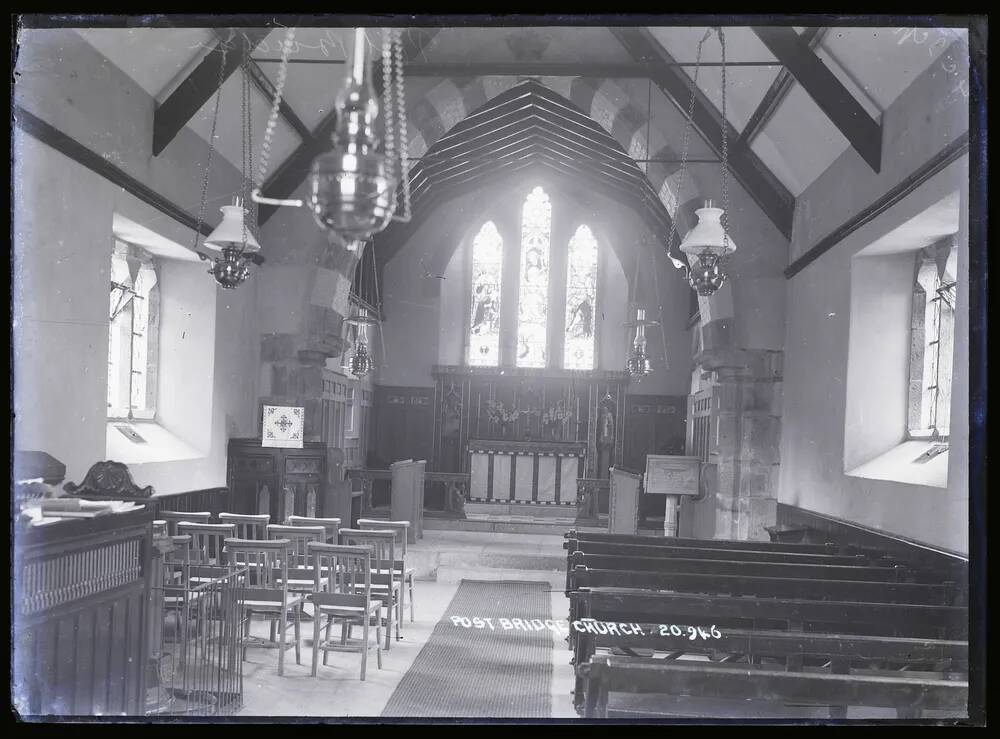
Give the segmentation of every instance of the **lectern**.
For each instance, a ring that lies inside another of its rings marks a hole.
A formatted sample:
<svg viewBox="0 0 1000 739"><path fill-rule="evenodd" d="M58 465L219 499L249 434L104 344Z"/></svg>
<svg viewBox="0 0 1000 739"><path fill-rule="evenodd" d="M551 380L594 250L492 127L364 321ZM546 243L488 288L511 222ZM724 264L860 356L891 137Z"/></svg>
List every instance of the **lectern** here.
<svg viewBox="0 0 1000 739"><path fill-rule="evenodd" d="M674 537L678 535L677 525L680 499L685 496L694 497L699 494L700 459L698 457L671 455L647 455L647 460L644 487L645 493L665 495L666 501L664 515L664 536Z"/></svg>

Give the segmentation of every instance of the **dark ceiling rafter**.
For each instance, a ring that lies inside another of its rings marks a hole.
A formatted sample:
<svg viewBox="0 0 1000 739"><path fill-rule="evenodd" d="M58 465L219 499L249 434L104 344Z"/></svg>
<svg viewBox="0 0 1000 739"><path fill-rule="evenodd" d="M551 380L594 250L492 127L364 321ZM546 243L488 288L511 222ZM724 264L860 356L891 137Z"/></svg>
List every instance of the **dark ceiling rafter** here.
<svg viewBox="0 0 1000 739"><path fill-rule="evenodd" d="M494 98L455 126L430 147L425 156L411 171L414 217L409 224L395 222L375 238L375 244L384 259L391 259L438 206L502 175L531 166L541 167L625 204L637 213L661 242L665 243L671 224L670 216L643 172L613 138L583 112L538 82L526 81Z"/></svg>
<svg viewBox="0 0 1000 739"><path fill-rule="evenodd" d="M787 68L783 67L774 80L745 125L740 135L741 142L747 145L751 144L756 136L768 122L793 85L795 80ZM812 48L819 46L828 29L824 27L810 27L804 29L801 35L802 39Z"/></svg>
<svg viewBox="0 0 1000 739"><path fill-rule="evenodd" d="M723 121L720 113L703 93L695 88L695 102L693 122L701 136L717 155L721 155L723 126L726 126L729 143L729 165L735 177L785 237L791 238L794 198L788 190L755 154L745 142L741 143L738 133L728 121ZM690 77L678 67L671 66L675 61L650 32L643 28L609 27L624 49L638 62L653 61L658 63L651 77L652 81L685 117L694 85Z"/></svg>
<svg viewBox="0 0 1000 739"><path fill-rule="evenodd" d="M291 196L308 175L313 160L332 146L331 137L336 127L337 115L331 94L331 110L311 133L311 137L303 140L294 152L281 164L261 187L261 193L264 197L283 199ZM406 63L410 60L416 58L437 34L439 29L425 28L413 28L403 35L404 74ZM381 94L383 81L381 59L377 59L372 66L372 80L377 94ZM260 205L258 209L258 226L263 226L276 210L278 206Z"/></svg>
<svg viewBox="0 0 1000 739"><path fill-rule="evenodd" d="M163 103L156 106L153 125L153 155L158 156L201 108L218 91L220 66L225 48L225 63L222 76L222 83L239 67L244 54L249 54L271 30L270 28L249 28L240 30L232 29L232 36L219 42Z"/></svg>
<svg viewBox="0 0 1000 739"><path fill-rule="evenodd" d="M817 105L844 136L854 149L877 174L881 167L882 135L882 123L874 119L792 27L751 27L755 34L782 63Z"/></svg>

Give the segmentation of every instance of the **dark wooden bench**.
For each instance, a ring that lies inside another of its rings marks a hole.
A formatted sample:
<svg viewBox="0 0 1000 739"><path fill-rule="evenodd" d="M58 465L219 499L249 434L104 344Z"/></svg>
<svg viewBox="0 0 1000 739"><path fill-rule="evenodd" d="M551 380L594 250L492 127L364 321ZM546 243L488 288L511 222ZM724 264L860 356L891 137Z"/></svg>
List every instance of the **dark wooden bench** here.
<svg viewBox="0 0 1000 739"><path fill-rule="evenodd" d="M668 558L586 554L582 552L575 552L569 556L570 576L578 566L596 570L615 570L633 572L679 572L699 574L735 575L753 577L772 577L849 580L881 582L903 582L912 578L912 573L902 567L886 567L862 565L823 565L780 562L760 562L737 559L723 560L680 557Z"/></svg>
<svg viewBox="0 0 1000 739"><path fill-rule="evenodd" d="M740 653L738 641L742 633L755 641L754 650L775 649L780 638L770 635L786 633L788 649L805 636L818 639L813 645L818 657L823 649L836 650L836 641L850 635L865 647L856 656L884 657L895 647L914 645L912 655L917 662L940 651L941 660L958 658L968 633L968 612L964 607L885 603L746 597L641 591L619 588L597 588L574 591L570 595L571 603L578 616L570 625L573 665L582 666L593 656L596 646L641 646L647 648L669 648L672 640L682 643L675 651L713 650L714 640L690 640L685 626L715 627L722 632L735 634L732 653ZM602 622L638 624L644 635L600 635L582 629L587 619ZM659 625L678 625L682 636L659 635ZM582 705L585 688L578 675L575 702ZM657 624L656 632L642 625ZM904 649L893 654L899 656L907 654ZM830 653L830 659L844 654Z"/></svg>
<svg viewBox="0 0 1000 739"><path fill-rule="evenodd" d="M813 554L837 554L840 548L835 544L807 544L715 539L703 539L602 533L571 530L564 534L564 538L570 540L616 544L636 544L650 546L688 547L701 548L726 549Z"/></svg>
<svg viewBox="0 0 1000 739"><path fill-rule="evenodd" d="M871 602L889 602L934 605L962 605L963 593L951 583L937 585L918 583L798 578L681 572L641 572L617 570L594 569L578 566L571 571L571 590L587 587L621 587L635 589L737 595L749 595L762 597Z"/></svg>
<svg viewBox="0 0 1000 739"><path fill-rule="evenodd" d="M601 655L578 667L581 678L588 683L583 713L589 718L607 718L609 693L628 693L666 695L671 699L687 697L733 701L764 701L777 705L798 704L830 707L831 717L843 717L848 706L894 708L899 718L917 718L925 711L945 711L959 714L967 708L968 686L966 679L946 679L932 675L909 676L905 673L872 672L849 674L838 674L822 671L789 671L764 665L741 665L737 667L723 665L683 663L644 658L621 658ZM657 715L655 703L643 715Z"/></svg>
<svg viewBox="0 0 1000 739"><path fill-rule="evenodd" d="M570 593L570 600L578 619L589 618L607 621L678 623L727 626L733 628L797 629L801 630L943 639L967 639L969 626L967 607L902 603L822 600L797 598L751 597L720 594L669 593L608 587L577 590Z"/></svg>
<svg viewBox="0 0 1000 739"><path fill-rule="evenodd" d="M905 666L909 669L968 671L968 642L964 640L947 640L789 631L694 627L690 625L658 623L630 624L630 634L619 628L612 633L605 623L598 622L593 626L604 626L607 633L578 632L578 646L575 651L574 664L585 664L600 650L614 649L624 651L642 650L664 652L671 660L687 655L704 655L719 663L759 663L768 659L777 660L789 669L798 668L812 662L819 666L829 666L835 673L851 667L895 669Z"/></svg>
<svg viewBox="0 0 1000 739"><path fill-rule="evenodd" d="M579 550L585 554L644 557L696 557L706 559L742 559L765 562L783 562L804 564L855 565L875 564L882 566L893 566L897 561L885 556L878 556L859 553L849 555L804 553L762 549L737 549L730 547L714 547L710 545L703 547L677 546L650 544L626 544L573 539L569 539L562 544L569 554Z"/></svg>

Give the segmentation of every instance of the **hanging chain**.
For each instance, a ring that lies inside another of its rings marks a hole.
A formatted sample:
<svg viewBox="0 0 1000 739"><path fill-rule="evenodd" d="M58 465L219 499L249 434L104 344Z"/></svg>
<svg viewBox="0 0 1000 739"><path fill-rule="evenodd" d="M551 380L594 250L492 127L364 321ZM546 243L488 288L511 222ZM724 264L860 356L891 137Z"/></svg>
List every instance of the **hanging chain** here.
<svg viewBox="0 0 1000 739"><path fill-rule="evenodd" d="M395 160L396 138L392 76L393 67L392 60L392 28L382 28L382 49L381 53L382 69L382 107L384 127L384 153L387 164L391 169L391 177L396 178L399 163Z"/></svg>
<svg viewBox="0 0 1000 739"><path fill-rule="evenodd" d="M675 210L671 220L671 226L667 244L667 254L676 267L684 269L686 274L690 268L682 261L672 256L670 252L676 233L677 216L680 206L680 194L687 178L687 164L689 156L689 149L693 123L694 110L698 88L697 84L701 63L703 45L712 33L708 28L698 44L691 93L687 114L687 121L683 133L682 154L675 198Z"/></svg>
<svg viewBox="0 0 1000 739"><path fill-rule="evenodd" d="M228 40L220 44L222 52L217 85L217 91L212 120L211 131L209 139L209 146L201 191L200 206L195 232L194 249L197 252L204 222L204 216L207 198L207 192L211 168L212 157L215 145L215 138L226 63L226 55L228 44Z"/></svg>
<svg viewBox="0 0 1000 739"><path fill-rule="evenodd" d="M257 180L254 184L252 192L253 207L255 214L259 205L258 200L269 167L271 140L275 130L287 74L289 54L294 42L295 29L290 27L286 31L282 45L281 58L274 98L272 104L262 143ZM266 199L270 204L283 205L301 206L302 202L298 200L278 200Z"/></svg>
<svg viewBox="0 0 1000 739"><path fill-rule="evenodd" d="M248 176L249 120L248 114L250 90L249 58L249 49L245 49L241 62L242 81L241 88L241 179L240 188L241 194L240 207L244 209L248 206L246 202ZM245 212L241 216L242 230L242 243L241 254L246 250L248 239L247 228L247 217Z"/></svg>
<svg viewBox="0 0 1000 739"><path fill-rule="evenodd" d="M724 30L720 25L718 32L721 48L721 62L722 102L721 106L722 120L722 209L721 224L723 228L723 258L729 253L729 197L728 188L729 184L728 145L728 136L729 124L727 116L727 83L726 46Z"/></svg>
<svg viewBox="0 0 1000 739"><path fill-rule="evenodd" d="M396 115L399 137L398 153L400 166L399 171L402 182L403 202L403 216L397 220L409 222L412 216L411 207L410 184L408 173L409 168L407 123L405 103L405 88L404 84L402 30L398 28L393 28L393 45L395 53L395 76L397 108Z"/></svg>

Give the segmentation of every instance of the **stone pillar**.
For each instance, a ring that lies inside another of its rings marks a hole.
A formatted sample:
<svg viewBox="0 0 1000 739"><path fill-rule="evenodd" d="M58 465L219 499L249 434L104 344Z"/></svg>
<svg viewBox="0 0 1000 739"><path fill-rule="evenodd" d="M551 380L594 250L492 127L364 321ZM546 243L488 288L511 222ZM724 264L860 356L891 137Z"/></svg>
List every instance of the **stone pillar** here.
<svg viewBox="0 0 1000 739"><path fill-rule="evenodd" d="M705 472L708 493L716 501L715 538L768 541L766 528L775 524L776 514L780 436L782 351L744 350L716 345L707 348L695 358L705 371L713 371L715 383L713 397L718 434L713 462Z"/></svg>
<svg viewBox="0 0 1000 739"><path fill-rule="evenodd" d="M262 404L287 404L305 407L304 441L329 441L323 438L323 376L326 360L332 357L339 358L344 348L343 321L350 313L349 295L358 256L330 243L305 255L306 264L287 264L270 272L265 265L260 277L268 295L266 309L281 312L279 317L265 317L265 324L281 330L264 331L261 336L261 363L260 392Z"/></svg>

